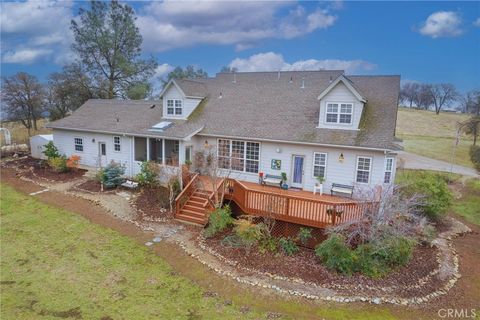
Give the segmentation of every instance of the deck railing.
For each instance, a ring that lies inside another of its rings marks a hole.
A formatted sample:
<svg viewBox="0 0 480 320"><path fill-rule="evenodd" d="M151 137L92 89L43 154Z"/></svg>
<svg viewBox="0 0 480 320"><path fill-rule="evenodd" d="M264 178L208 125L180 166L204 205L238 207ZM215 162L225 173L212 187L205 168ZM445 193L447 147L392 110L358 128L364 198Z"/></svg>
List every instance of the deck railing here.
<svg viewBox="0 0 480 320"><path fill-rule="evenodd" d="M275 192L252 189L236 180L230 179L226 183L227 193L227 197L234 201L245 213L260 216L267 216L278 220L315 227L322 228L327 226L354 220L359 220L367 209L373 210L376 206L376 202L365 202L349 201L340 203L318 199L311 199L293 195L287 191L279 190Z"/></svg>

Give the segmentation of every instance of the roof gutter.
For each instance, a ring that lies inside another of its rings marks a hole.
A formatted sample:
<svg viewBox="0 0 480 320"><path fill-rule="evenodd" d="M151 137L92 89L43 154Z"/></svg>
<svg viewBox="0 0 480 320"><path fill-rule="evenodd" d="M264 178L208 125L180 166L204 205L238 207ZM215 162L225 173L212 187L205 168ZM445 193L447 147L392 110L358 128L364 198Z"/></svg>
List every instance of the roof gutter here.
<svg viewBox="0 0 480 320"><path fill-rule="evenodd" d="M299 144L303 145L316 146L320 146L333 147L347 149L354 149L365 150L378 151L386 153L394 152L395 150L384 148L365 147L353 146L339 145L331 144L313 143L296 141L280 140L260 138L244 137L236 136L232 136L213 134L204 134L202 133L198 136L215 137L234 139L249 140L260 141L280 143Z"/></svg>
<svg viewBox="0 0 480 320"><path fill-rule="evenodd" d="M69 128L50 126L45 126L48 128L60 130L71 131L88 132L95 133L110 134L114 135L133 136L141 137L156 138L167 139L174 140L178 140L187 141L190 139L187 139L189 136L181 138L179 137L173 137L154 135L143 134L139 134L124 132L105 131L101 130L84 129L74 128Z"/></svg>

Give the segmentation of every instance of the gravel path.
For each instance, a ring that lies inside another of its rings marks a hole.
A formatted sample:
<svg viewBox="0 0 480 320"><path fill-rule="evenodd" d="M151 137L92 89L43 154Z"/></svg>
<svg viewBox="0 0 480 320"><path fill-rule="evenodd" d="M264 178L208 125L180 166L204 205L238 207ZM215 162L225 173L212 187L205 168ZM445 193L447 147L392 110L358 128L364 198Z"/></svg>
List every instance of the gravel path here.
<svg viewBox="0 0 480 320"><path fill-rule="evenodd" d="M413 169L430 170L446 172L451 172L462 175L466 176L480 178L479 174L472 168L470 168L458 165L453 165L453 168L450 163L438 160L433 159L426 157L402 151L403 152L399 152L399 159L404 160L404 169Z"/></svg>

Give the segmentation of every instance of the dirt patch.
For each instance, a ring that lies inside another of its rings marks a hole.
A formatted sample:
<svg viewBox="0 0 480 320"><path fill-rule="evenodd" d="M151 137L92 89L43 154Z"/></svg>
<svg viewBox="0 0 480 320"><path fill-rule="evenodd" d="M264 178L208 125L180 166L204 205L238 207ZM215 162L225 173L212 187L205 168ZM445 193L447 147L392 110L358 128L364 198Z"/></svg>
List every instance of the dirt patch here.
<svg viewBox="0 0 480 320"><path fill-rule="evenodd" d="M139 219L146 219L144 218L157 219L161 218L165 219L169 219L173 218L173 214L169 210L169 190L164 187L155 187L153 188L143 188L138 196L135 200L134 204L136 208L139 213Z"/></svg>
<svg viewBox="0 0 480 320"><path fill-rule="evenodd" d="M81 191L91 193L101 193L99 192L108 193L115 193L116 189L117 188L105 189L102 191L101 183L95 180L90 179L80 184L74 186L74 190Z"/></svg>
<svg viewBox="0 0 480 320"><path fill-rule="evenodd" d="M59 311L41 310L38 315L45 316L51 316L61 318L83 319L82 313L81 312L80 307L76 307L69 310L63 311Z"/></svg>
<svg viewBox="0 0 480 320"><path fill-rule="evenodd" d="M377 279L370 278L360 274L355 274L351 276L345 276L329 270L320 263L313 250L301 247L299 252L292 256L288 256L281 253L275 253L267 252L263 254L253 247L249 254L243 248L227 247L221 241L232 231L227 231L206 240L206 244L215 251L239 266L265 273L274 274L290 278L298 278L304 281L314 283L323 287L334 287L338 286L347 287L362 286L372 294L383 288L390 288L398 297L419 296L428 293L441 287L441 281L429 282L420 288L410 287L426 277L438 267L436 247L419 246L415 249L411 261L406 265L395 270L387 276Z"/></svg>

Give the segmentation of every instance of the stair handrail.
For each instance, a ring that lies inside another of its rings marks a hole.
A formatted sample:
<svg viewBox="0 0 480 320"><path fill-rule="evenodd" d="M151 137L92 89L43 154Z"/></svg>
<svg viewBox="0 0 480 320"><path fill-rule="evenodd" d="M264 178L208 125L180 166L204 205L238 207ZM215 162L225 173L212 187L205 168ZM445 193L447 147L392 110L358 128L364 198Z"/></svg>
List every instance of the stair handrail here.
<svg viewBox="0 0 480 320"><path fill-rule="evenodd" d="M195 187L197 180L199 176L199 173L195 173L191 180L190 181L183 189L180 193L175 199L176 205L176 213L179 213L182 208L180 206L180 200L194 187ZM192 195L193 193L196 190L193 190Z"/></svg>

